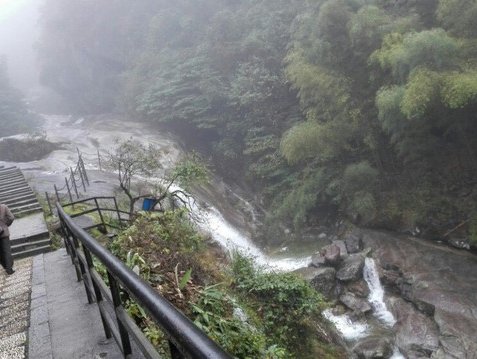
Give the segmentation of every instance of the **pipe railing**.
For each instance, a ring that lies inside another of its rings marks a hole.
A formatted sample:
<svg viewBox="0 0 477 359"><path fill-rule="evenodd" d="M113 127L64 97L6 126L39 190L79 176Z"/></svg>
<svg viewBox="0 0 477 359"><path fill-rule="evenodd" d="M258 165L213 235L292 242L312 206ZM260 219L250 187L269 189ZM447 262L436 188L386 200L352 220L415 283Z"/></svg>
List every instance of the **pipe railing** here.
<svg viewBox="0 0 477 359"><path fill-rule="evenodd" d="M131 358L133 354L130 337L132 337L137 347L146 358L159 359L160 356L125 310L121 293L125 292L139 304L150 316L153 321L162 329L168 340L172 359L189 358L206 359L231 359L231 357L186 317L133 271L101 245L67 215L62 207L57 203L57 209L61 224L67 251L70 256L75 267L78 281L83 280L89 303L97 302L106 337L115 339L122 351L124 358ZM94 268L93 257L103 264L107 272L109 286L104 282L99 274Z"/></svg>

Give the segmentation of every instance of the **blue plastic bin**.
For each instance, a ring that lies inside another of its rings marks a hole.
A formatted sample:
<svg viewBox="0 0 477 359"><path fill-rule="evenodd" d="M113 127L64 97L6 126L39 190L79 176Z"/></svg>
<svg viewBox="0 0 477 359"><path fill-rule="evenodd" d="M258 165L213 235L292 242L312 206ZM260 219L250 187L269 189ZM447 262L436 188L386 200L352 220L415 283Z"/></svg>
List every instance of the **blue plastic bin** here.
<svg viewBox="0 0 477 359"><path fill-rule="evenodd" d="M142 210L147 211L151 211L154 204L154 198L144 198L142 208Z"/></svg>

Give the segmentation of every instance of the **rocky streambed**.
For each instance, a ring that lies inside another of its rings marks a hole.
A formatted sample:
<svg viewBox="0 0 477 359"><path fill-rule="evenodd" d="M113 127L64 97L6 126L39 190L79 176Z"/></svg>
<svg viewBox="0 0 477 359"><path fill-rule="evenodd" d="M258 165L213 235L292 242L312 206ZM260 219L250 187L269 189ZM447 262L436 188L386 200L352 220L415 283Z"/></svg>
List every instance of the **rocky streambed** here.
<svg viewBox="0 0 477 359"><path fill-rule="evenodd" d="M468 252L454 249L411 237L367 230L356 230L324 248L314 256L309 267L297 271L336 305L325 314L346 341L351 356L361 358L477 358L477 261L477 257Z"/></svg>

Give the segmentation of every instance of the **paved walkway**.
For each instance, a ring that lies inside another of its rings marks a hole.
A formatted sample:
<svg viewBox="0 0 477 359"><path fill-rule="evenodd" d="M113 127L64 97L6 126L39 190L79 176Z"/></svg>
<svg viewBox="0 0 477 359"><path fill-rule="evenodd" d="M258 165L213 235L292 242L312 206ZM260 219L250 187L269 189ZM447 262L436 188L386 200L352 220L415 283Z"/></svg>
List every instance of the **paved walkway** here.
<svg viewBox="0 0 477 359"><path fill-rule="evenodd" d="M53 252L40 255L34 258L31 322L29 334L29 359L55 359L112 358L122 358L121 352L113 339L106 339L99 316L99 310L96 304L88 304L83 283L76 281L76 274L70 258L64 248Z"/></svg>

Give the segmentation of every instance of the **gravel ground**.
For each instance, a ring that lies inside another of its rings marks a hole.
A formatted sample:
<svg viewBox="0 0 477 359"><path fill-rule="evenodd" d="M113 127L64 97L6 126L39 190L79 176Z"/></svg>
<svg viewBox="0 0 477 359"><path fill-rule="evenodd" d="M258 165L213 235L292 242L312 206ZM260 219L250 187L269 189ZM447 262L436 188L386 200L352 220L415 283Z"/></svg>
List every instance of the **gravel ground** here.
<svg viewBox="0 0 477 359"><path fill-rule="evenodd" d="M28 258L16 261L14 267L16 271L13 275L8 276L0 266L0 359L18 359L26 357L27 334L29 323L30 302L32 271L32 258Z"/></svg>

